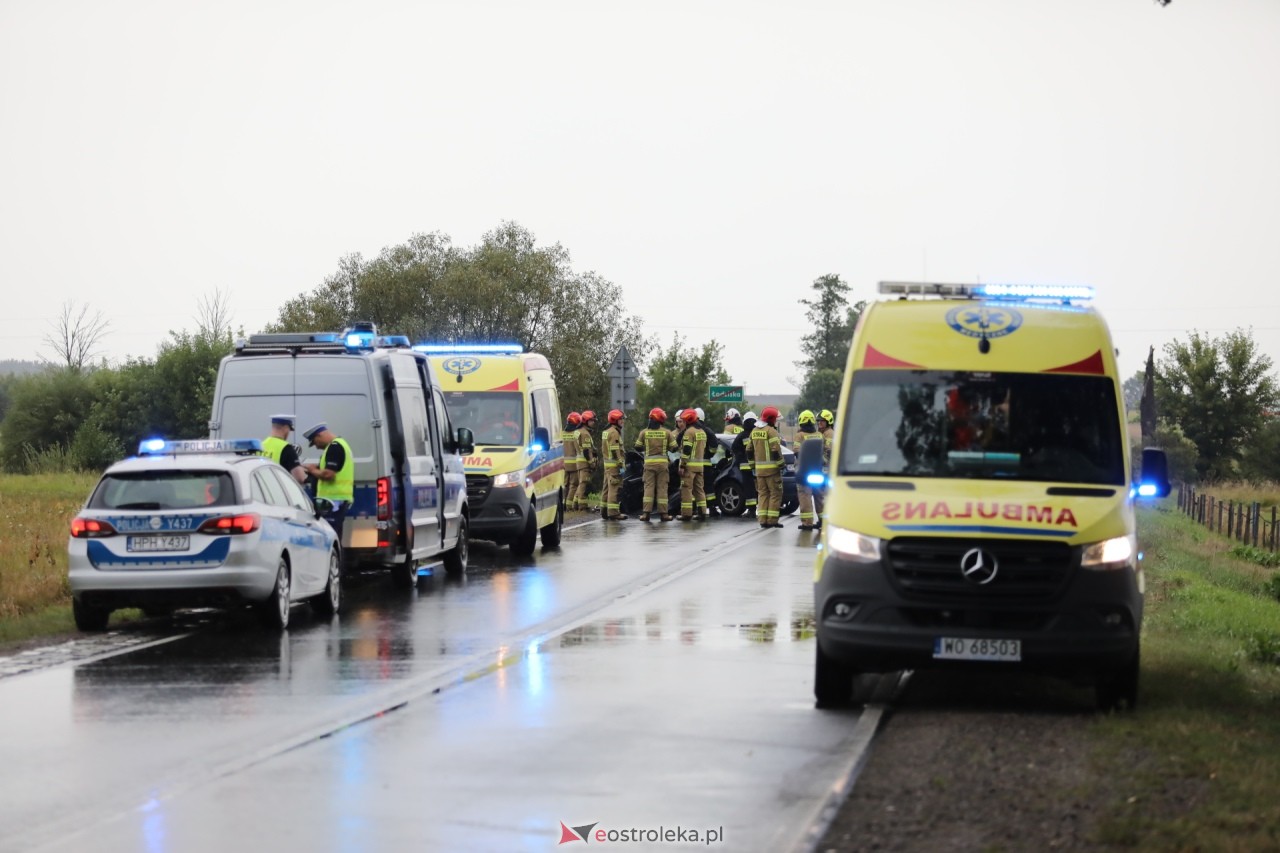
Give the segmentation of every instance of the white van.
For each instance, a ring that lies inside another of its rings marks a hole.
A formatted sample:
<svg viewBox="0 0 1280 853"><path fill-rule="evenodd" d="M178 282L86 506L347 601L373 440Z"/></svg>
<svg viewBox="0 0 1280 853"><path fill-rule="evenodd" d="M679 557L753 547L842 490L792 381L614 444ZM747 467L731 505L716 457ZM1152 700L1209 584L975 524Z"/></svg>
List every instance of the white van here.
<svg viewBox="0 0 1280 853"><path fill-rule="evenodd" d="M453 428L430 359L410 348L406 337L378 337L371 324L359 324L346 332L259 334L237 343L236 351L220 363L209 426L212 439L266 436L272 413L293 412L299 430L321 422L350 445L355 463L354 499L343 526L343 563L346 568L371 565L388 567L404 584L416 583L420 563L443 557L449 574L462 574L466 566L469 512L462 455L473 452L471 431ZM304 461L318 461L318 451L303 447Z"/></svg>

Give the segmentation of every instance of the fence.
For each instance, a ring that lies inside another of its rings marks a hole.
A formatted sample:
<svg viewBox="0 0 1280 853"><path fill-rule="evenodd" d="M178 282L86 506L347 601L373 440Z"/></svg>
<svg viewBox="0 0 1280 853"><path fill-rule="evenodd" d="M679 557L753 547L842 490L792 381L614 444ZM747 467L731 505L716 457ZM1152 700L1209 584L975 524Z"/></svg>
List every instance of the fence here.
<svg viewBox="0 0 1280 853"><path fill-rule="evenodd" d="M1210 530L1240 542L1274 551L1280 551L1280 528L1277 523L1277 506L1269 507L1269 520L1259 502L1246 502L1224 501L1200 492L1190 485L1180 484L1178 491L1178 508Z"/></svg>

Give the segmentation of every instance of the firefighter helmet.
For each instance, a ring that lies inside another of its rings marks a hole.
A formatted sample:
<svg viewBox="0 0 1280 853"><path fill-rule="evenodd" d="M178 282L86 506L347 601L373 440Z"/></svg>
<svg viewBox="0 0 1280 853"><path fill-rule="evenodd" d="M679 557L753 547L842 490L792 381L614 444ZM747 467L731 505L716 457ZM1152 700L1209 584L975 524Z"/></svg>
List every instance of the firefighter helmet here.
<svg viewBox="0 0 1280 853"><path fill-rule="evenodd" d="M665 411L659 407L654 407L649 413L649 418L659 423L664 423L667 417Z"/></svg>
<svg viewBox="0 0 1280 853"><path fill-rule="evenodd" d="M758 420L758 417L754 411L748 411L743 417L744 425L748 420L753 422Z"/></svg>
<svg viewBox="0 0 1280 853"><path fill-rule="evenodd" d="M797 420L797 425L811 424L815 422L815 414L810 410L806 409L799 414Z"/></svg>
<svg viewBox="0 0 1280 853"><path fill-rule="evenodd" d="M823 409L818 415L818 418L830 424L834 423L834 417L831 411L827 409Z"/></svg>
<svg viewBox="0 0 1280 853"><path fill-rule="evenodd" d="M766 406L761 412L759 419L772 426L775 424L780 414L779 410L773 406Z"/></svg>
<svg viewBox="0 0 1280 853"><path fill-rule="evenodd" d="M698 420L696 410L690 409L684 409L679 417L687 424L692 424Z"/></svg>
<svg viewBox="0 0 1280 853"><path fill-rule="evenodd" d="M697 416L697 420L701 421L705 419L705 414L704 410L700 407L696 407L694 410Z"/></svg>
<svg viewBox="0 0 1280 853"><path fill-rule="evenodd" d="M584 410L581 414L581 418L583 423L589 422L597 417L593 410Z"/></svg>
<svg viewBox="0 0 1280 853"><path fill-rule="evenodd" d="M730 422L739 417L740 413L735 407L729 407L725 414L725 423Z"/></svg>
<svg viewBox="0 0 1280 853"><path fill-rule="evenodd" d="M583 420L581 415L576 412L570 412L566 418L567 424L574 427L580 426Z"/></svg>
<svg viewBox="0 0 1280 853"><path fill-rule="evenodd" d="M607 417L608 423L613 424L618 424L625 418L625 414L621 410L613 409L608 412Z"/></svg>

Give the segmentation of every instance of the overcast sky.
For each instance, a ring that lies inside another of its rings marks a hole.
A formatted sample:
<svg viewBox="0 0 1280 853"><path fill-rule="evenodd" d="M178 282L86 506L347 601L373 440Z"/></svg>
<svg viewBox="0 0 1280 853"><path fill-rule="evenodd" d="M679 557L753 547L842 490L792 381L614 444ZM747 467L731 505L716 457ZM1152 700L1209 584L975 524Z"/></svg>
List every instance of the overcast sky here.
<svg viewBox="0 0 1280 853"><path fill-rule="evenodd" d="M677 330L696 346L714 337L724 345L726 368L751 393L791 393L811 281L834 272L869 300L879 279L1094 284L1128 375L1140 368L1147 351L1196 328L1214 334L1250 326L1263 351L1280 363L1280 2L1270 0L985 0L781 2L432 2L0 0L0 283L7 317L0 358L34 358L63 302L87 303L110 319L106 356L152 355L169 329L192 328L199 298L221 289L231 296L233 321L252 332L274 319L284 301L317 286L347 253L373 255L417 232L441 231L467 246L504 220L514 220L621 287L632 310L666 343Z"/></svg>

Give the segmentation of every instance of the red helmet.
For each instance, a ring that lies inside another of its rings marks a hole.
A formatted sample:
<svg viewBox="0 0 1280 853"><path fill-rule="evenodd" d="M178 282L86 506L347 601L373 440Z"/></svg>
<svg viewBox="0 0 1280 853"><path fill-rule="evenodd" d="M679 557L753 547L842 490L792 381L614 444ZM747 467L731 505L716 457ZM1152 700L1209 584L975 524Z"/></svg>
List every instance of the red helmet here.
<svg viewBox="0 0 1280 853"><path fill-rule="evenodd" d="M766 406L761 412L760 419L771 426L775 424L780 415L779 410L773 406Z"/></svg>
<svg viewBox="0 0 1280 853"><path fill-rule="evenodd" d="M692 409L685 409L681 415L681 419L687 424L691 424L697 421L698 419L696 411Z"/></svg>
<svg viewBox="0 0 1280 853"><path fill-rule="evenodd" d="M585 423L596 418L594 411L588 409L583 411L581 415L582 422Z"/></svg>
<svg viewBox="0 0 1280 853"><path fill-rule="evenodd" d="M583 420L582 416L576 412L570 412L565 419L570 426L579 426L582 424Z"/></svg>
<svg viewBox="0 0 1280 853"><path fill-rule="evenodd" d="M659 407L654 407L649 413L649 418L658 422L659 423L664 423L667 417L665 411Z"/></svg>
<svg viewBox="0 0 1280 853"><path fill-rule="evenodd" d="M613 424L619 424L625 417L624 412L614 409L609 411L607 417L608 423Z"/></svg>

